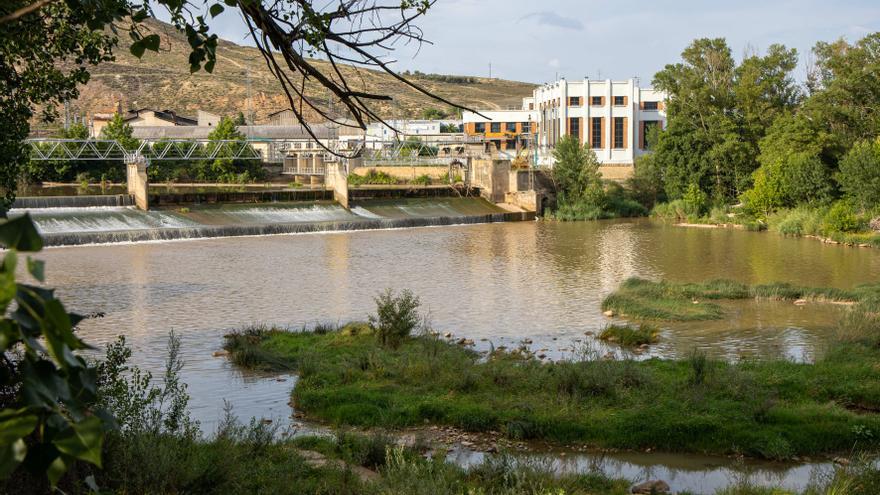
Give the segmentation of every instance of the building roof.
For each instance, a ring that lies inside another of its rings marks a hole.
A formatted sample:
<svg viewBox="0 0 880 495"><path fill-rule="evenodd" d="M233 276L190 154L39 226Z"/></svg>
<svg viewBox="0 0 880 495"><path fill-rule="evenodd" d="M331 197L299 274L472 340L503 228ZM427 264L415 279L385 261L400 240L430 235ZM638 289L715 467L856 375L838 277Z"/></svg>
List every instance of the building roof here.
<svg viewBox="0 0 880 495"><path fill-rule="evenodd" d="M142 112L153 112L156 118L174 123L177 126L196 126L198 123L197 119L190 118L177 115L173 110L161 110L161 111L148 108L130 109L124 119L126 121L133 120L139 116Z"/></svg>
<svg viewBox="0 0 880 495"><path fill-rule="evenodd" d="M163 139L207 139L209 134L218 128L214 126L207 126L190 125L186 126L132 126L133 137L140 139L152 140ZM311 139L311 137L301 125L288 126L279 126L257 125L255 126L238 126L237 130L249 138L258 139ZM310 125L313 132L319 139L333 139L337 137L338 131L335 127L322 123Z"/></svg>

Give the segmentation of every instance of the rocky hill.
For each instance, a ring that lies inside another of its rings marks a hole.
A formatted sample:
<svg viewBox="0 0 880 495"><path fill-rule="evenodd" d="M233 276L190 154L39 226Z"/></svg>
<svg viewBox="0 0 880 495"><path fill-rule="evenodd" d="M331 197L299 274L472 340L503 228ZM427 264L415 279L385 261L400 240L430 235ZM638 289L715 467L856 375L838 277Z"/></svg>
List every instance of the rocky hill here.
<svg viewBox="0 0 880 495"><path fill-rule="evenodd" d="M194 115L198 109L223 115L233 115L248 109L248 79L255 122L264 124L267 114L290 107L279 85L268 71L257 49L221 40L217 50L217 62L213 74L202 72L190 74L187 60L189 47L184 36L168 25L157 21L149 21L151 31L160 34L162 41L160 53L147 52L140 60L129 54L125 45L117 49L116 61L93 68L91 81L82 88L80 100L71 104L71 110L79 115L105 111L121 101L123 108L146 107L173 110L182 115ZM530 95L534 85L526 83L496 79L469 77L456 78L431 75L413 75L413 79L437 94L465 105L481 109L497 109L520 104L523 96ZM384 118L418 118L424 109L431 107L445 111L449 109L442 104L407 87L386 74L375 71L359 70L354 80L368 91L393 95L394 101L377 107ZM326 93L322 88L312 87L310 93L325 102ZM329 68L328 62L316 61L318 67Z"/></svg>

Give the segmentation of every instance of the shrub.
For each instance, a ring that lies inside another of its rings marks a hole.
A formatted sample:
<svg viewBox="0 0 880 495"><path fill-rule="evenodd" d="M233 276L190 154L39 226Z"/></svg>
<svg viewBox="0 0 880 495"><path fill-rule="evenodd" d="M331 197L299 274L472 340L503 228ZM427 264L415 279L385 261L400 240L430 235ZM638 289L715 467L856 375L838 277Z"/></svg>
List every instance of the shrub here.
<svg viewBox="0 0 880 495"><path fill-rule="evenodd" d="M642 323L637 326L625 325L608 325L599 335L600 339L606 341L613 342L626 347L636 347L645 344L652 344L657 342L659 334L659 329L653 325Z"/></svg>
<svg viewBox="0 0 880 495"><path fill-rule="evenodd" d="M880 204L880 139L873 142L864 141L856 144L841 160L839 164L839 170L835 177L847 197L863 208L871 208Z"/></svg>
<svg viewBox="0 0 880 495"><path fill-rule="evenodd" d="M419 298L413 295L411 291L404 289L398 297L391 289L387 289L374 298L376 305L376 315L369 315L369 322L379 341L382 345L394 348L398 347L403 340L410 335L419 323L421 319L417 311L420 305Z"/></svg>
<svg viewBox="0 0 880 495"><path fill-rule="evenodd" d="M858 230L862 227L862 223L851 204L845 201L837 201L831 208L825 216L823 222L823 229L826 235L836 232L853 232Z"/></svg>
<svg viewBox="0 0 880 495"><path fill-rule="evenodd" d="M354 186L366 184L381 185L393 185L398 183L397 179L384 172L373 169L369 169L364 176L353 173L349 174L348 179L349 184Z"/></svg>
<svg viewBox="0 0 880 495"><path fill-rule="evenodd" d="M708 209L709 204L707 194L695 183L691 183L688 188L682 199L686 208L686 212L689 217L701 217Z"/></svg>
<svg viewBox="0 0 880 495"><path fill-rule="evenodd" d="M432 181L430 176L426 174L416 177L412 182L413 184L422 185L426 186L431 184Z"/></svg>

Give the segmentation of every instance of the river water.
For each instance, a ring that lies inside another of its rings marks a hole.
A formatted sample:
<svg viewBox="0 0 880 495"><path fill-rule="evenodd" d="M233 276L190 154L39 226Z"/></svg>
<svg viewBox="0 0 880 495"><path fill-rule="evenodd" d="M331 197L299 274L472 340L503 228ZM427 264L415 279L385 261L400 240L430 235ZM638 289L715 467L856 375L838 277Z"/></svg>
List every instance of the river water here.
<svg viewBox="0 0 880 495"><path fill-rule="evenodd" d="M56 287L67 307L83 313L104 312L105 317L84 321L79 334L88 342L101 345L124 333L133 348L135 364L155 372L161 369L169 330L181 335L193 415L211 432L227 398L239 416L273 418L284 425L292 412L287 403L294 378L243 373L211 353L221 349L223 333L254 322L292 327L365 318L373 309L373 296L382 288L410 289L420 296L436 330L475 340L478 348L513 346L526 337L551 358L569 357L575 348L592 345L599 353L608 351L584 333L597 332L610 321L598 309L602 298L630 276L687 281L728 278L750 283L784 281L802 285L846 287L877 280L880 275L880 251L849 248L771 234L719 229L688 229L645 220L568 223L531 222L229 238L50 248L36 256L47 261L47 285ZM648 354L666 357L682 356L697 348L730 360L745 355L809 360L822 350L842 309L831 305L747 301L730 305L731 320L664 326L661 340Z"/></svg>

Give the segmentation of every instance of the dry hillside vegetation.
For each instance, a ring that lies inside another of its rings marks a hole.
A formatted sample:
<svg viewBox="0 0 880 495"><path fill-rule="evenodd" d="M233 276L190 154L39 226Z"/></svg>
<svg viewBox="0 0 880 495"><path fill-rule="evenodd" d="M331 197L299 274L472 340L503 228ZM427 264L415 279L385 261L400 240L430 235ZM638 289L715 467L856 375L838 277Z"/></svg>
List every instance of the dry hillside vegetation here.
<svg viewBox="0 0 880 495"><path fill-rule="evenodd" d="M238 45L222 39L217 48L217 63L213 74L202 72L190 74L188 61L189 47L184 36L168 25L157 21L150 21L147 26L162 37L160 53L147 52L141 60L135 58L122 46L117 50L116 61L94 67L90 83L82 88L81 97L73 106L78 114L106 111L120 100L125 108L144 107L173 110L183 115L194 115L198 109L220 114L232 115L247 108L247 74L249 70L256 123L264 123L268 114L289 107L288 102L279 85L266 68L263 59L256 48ZM449 83L422 76L413 76L417 83L441 96L478 109L497 109L519 104L522 97L530 95L534 85L520 82L482 78L469 78L470 83ZM395 101L376 103L381 115L388 118L418 117L423 109L431 107L448 110L445 105L415 91L384 73L348 67L343 70L357 89L392 95ZM327 93L315 84L311 84L310 94L321 100ZM329 63L317 61L318 67L330 71ZM317 116L309 115L310 120L317 120Z"/></svg>

